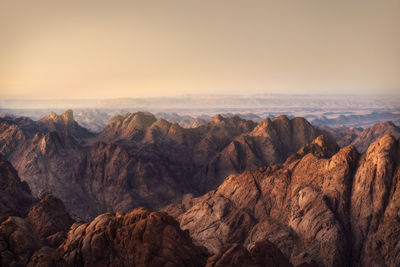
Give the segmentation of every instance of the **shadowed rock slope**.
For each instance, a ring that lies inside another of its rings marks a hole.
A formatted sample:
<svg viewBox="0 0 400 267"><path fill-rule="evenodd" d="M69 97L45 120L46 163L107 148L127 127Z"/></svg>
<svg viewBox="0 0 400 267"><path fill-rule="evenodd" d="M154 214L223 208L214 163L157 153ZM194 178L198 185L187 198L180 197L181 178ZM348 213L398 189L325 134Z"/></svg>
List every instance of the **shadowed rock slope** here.
<svg viewBox="0 0 400 267"><path fill-rule="evenodd" d="M22 216L26 214L26 213L33 204L35 200L31 194L31 192L27 183L20 180L16 171L10 163L0 153L0 216Z"/></svg>
<svg viewBox="0 0 400 267"><path fill-rule="evenodd" d="M283 116L257 124L251 121L240 119L237 115L227 118L217 115L207 124L197 128L187 129L161 119L157 120L152 114L140 112L115 117L100 134L95 136L81 127L74 121L72 111L69 110L60 115L52 114L36 122L26 118L10 119L0 119L0 149L16 168L22 180L28 183L34 196L40 196L48 191L62 200L70 214L76 219L89 220L106 211L125 212L140 206L159 208L171 203L181 201L183 194L200 195L218 187L227 175L270 164L283 162L286 157L317 137L318 131L302 118L289 119Z"/></svg>
<svg viewBox="0 0 400 267"><path fill-rule="evenodd" d="M393 122L383 122L375 124L371 127L364 130L354 139L352 143L359 151L363 152L367 150L370 144L376 140L377 139L385 135L391 135L396 138L400 138L400 128L392 123Z"/></svg>
<svg viewBox="0 0 400 267"><path fill-rule="evenodd" d="M176 221L165 213L153 212L142 208L138 208L126 214L114 214L108 213L100 215L90 223L75 223L72 227L66 240L59 249L68 263L74 266L204 266L208 254L206 250L193 245L188 232L183 232Z"/></svg>
<svg viewBox="0 0 400 267"><path fill-rule="evenodd" d="M360 128L354 128L342 127L332 128L324 126L320 127L323 132L334 139L341 147L346 146L351 144L355 146L359 152L365 152L371 143L387 134L392 136L396 138L400 138L400 128L391 122L390 121L386 121L375 124L369 128L364 129Z"/></svg>
<svg viewBox="0 0 400 267"><path fill-rule="evenodd" d="M37 197L48 192L62 200L72 217L79 220L90 220L104 212L125 212L141 206L157 209L169 204L180 202L185 194L199 196L218 187L228 175L269 165L284 163L287 157L315 139L321 133L303 118L289 119L285 116L280 116L272 120L267 119L257 124L252 121L242 119L237 116L227 118L217 115L208 123L196 128L186 129L162 119L158 119L150 113L138 112L114 117L102 132L96 135L92 134L75 122L72 111L67 109L62 115L51 114L35 122L27 118L0 119L0 150L18 171L22 180L28 183L33 195ZM370 142L388 131L386 126L371 128L372 134L362 134L356 143Z"/></svg>
<svg viewBox="0 0 400 267"><path fill-rule="evenodd" d="M218 177L223 178L232 173L240 173L244 171L269 165L282 163L287 157L316 138L319 134L319 130L313 128L309 122L302 118L298 117L291 120L282 115L272 120L267 119L259 123L251 132L240 135L231 142L214 158L207 165L206 169L208 172L204 175L200 175L197 180L199 184L205 184L202 188L210 190L215 188L223 181L213 178Z"/></svg>
<svg viewBox="0 0 400 267"><path fill-rule="evenodd" d="M28 186L25 182L21 182L15 170L7 160L0 154L0 183L1 187L0 200L0 266L66 266L66 262L61 257L55 248L65 239L58 236L58 244L53 236L63 232L65 237L65 235L73 221L66 212L62 202L50 195L47 195L38 202L31 194ZM36 254L34 262L30 260L33 254Z"/></svg>
<svg viewBox="0 0 400 267"><path fill-rule="evenodd" d="M10 163L0 156L0 176L3 192L0 226L0 258L2 266L182 266L397 266L400 262L400 212L400 143L394 137L387 135L371 144L365 153L359 154L353 146L342 148L325 136L320 136L294 153L281 165L275 165L228 176L218 188L198 198L185 195L181 204L170 205L164 209L167 213L138 208L126 213L104 213L88 223L73 221L66 211L62 202L49 194L43 194L39 201L30 196L29 188L20 180ZM22 197L12 199L9 192Z"/></svg>
<svg viewBox="0 0 400 267"><path fill-rule="evenodd" d="M354 147L350 146L339 149L337 145L325 137L321 136L288 158L283 165L266 167L236 175L231 175L216 189L198 198L185 197L182 204L170 205L164 209L178 220L182 228L189 231L195 243L207 247L210 252L217 255L221 250L227 250L226 245L236 243L250 249L258 242L268 241L274 244L294 265L305 264L324 266L398 266L400 262L400 198L400 162L400 142L391 136L386 135L370 145L366 152L360 155Z"/></svg>
<svg viewBox="0 0 400 267"><path fill-rule="evenodd" d="M44 194L40 200L34 199L30 194L29 187L20 180L11 164L0 155L0 183L7 186L2 186L0 212L0 266L164 266L204 266L209 255L205 248L194 246L188 232L180 229L178 223L166 213L154 212L141 208L132 211L126 214L102 214L90 223L74 222L65 210L63 203L58 199L49 194Z"/></svg>

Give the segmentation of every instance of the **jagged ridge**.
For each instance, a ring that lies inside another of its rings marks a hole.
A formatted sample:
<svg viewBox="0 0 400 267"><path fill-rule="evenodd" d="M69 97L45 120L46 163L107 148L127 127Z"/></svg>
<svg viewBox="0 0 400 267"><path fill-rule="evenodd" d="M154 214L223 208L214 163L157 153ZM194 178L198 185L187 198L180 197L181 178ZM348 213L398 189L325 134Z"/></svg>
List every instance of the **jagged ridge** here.
<svg viewBox="0 0 400 267"><path fill-rule="evenodd" d="M199 198L187 199L181 205L172 205L164 209L180 222L181 228L189 230L196 244L206 246L212 253L216 253L227 244L237 242L249 248L256 242L266 240L275 244L295 264L316 262L320 266L396 266L400 261L400 248L397 244L400 239L400 223L398 219L400 207L399 195L400 163L400 142L387 134L372 144L364 154L360 155L352 145L339 150L328 138L320 137L289 158L282 166L273 166L229 176L217 189Z"/></svg>

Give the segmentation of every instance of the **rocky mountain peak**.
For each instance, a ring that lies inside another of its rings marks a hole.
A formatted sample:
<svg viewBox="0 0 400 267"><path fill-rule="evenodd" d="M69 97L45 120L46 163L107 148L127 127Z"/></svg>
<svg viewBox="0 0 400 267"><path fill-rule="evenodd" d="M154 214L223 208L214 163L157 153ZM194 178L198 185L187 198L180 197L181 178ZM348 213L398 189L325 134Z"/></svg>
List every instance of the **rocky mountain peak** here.
<svg viewBox="0 0 400 267"><path fill-rule="evenodd" d="M106 129L109 128L109 129L116 128L125 128L134 129L132 128L143 130L149 127L155 122L157 121L157 120L153 114L142 112L137 112L135 113L128 113L122 116L122 115L115 116L107 126Z"/></svg>
<svg viewBox="0 0 400 267"><path fill-rule="evenodd" d="M69 110L64 111L61 115L62 118L65 123L73 122L74 120L73 111L71 109L67 109Z"/></svg>
<svg viewBox="0 0 400 267"><path fill-rule="evenodd" d="M172 124L169 122L163 119L158 119L157 121L152 124L150 128L159 128L164 130L168 130L168 129Z"/></svg>
<svg viewBox="0 0 400 267"><path fill-rule="evenodd" d="M293 154L286 160L286 164L292 161L292 160L301 158L310 153L314 155L315 156L322 158L328 158L333 156L333 155L339 151L339 146L332 140L326 136L325 135L321 135L316 138L309 144L307 144L300 149L297 153Z"/></svg>
<svg viewBox="0 0 400 267"><path fill-rule="evenodd" d="M57 131L65 131L72 136L81 143L85 143L85 140L94 136L93 134L86 129L82 127L74 120L73 111L69 109L59 115L55 114L57 113L52 112L47 116L44 117L37 122L36 126L42 129L42 132Z"/></svg>
<svg viewBox="0 0 400 267"><path fill-rule="evenodd" d="M400 128L395 125L391 122L386 122L377 123L371 127L364 130L357 136L352 143L360 152L364 152L373 141L385 135L391 135L396 138L400 138Z"/></svg>
<svg viewBox="0 0 400 267"><path fill-rule="evenodd" d="M390 153L394 151L396 148L396 139L391 135L387 134L382 137L378 139L370 145L366 152L367 156L370 156L374 154Z"/></svg>
<svg viewBox="0 0 400 267"><path fill-rule="evenodd" d="M251 133L251 135L256 136L264 136L269 135L269 133L272 128L272 122L270 118L266 118L268 119L265 119L256 126Z"/></svg>
<svg viewBox="0 0 400 267"><path fill-rule="evenodd" d="M400 208L399 195L399 141L389 135L385 135L370 145L369 150L360 156L354 146L348 146L338 150L338 146L326 136L319 136L300 150L289 164L267 167L228 176L218 188L198 198L191 198L176 209L170 206L166 210L178 220L182 228L188 230L196 243L205 246L216 255L232 253L242 257L247 253L244 249L229 249L234 241L249 250L258 241L269 240L296 266L371 266L371 262L377 266L397 266L400 260L398 242L400 238L400 227L398 216Z"/></svg>
<svg viewBox="0 0 400 267"><path fill-rule="evenodd" d="M63 114L58 115L54 112L52 112L47 116L43 117L40 121L45 122L51 122L59 124L66 124L64 125L73 124L77 122L74 120L73 111L70 109L67 110L62 113Z"/></svg>
<svg viewBox="0 0 400 267"><path fill-rule="evenodd" d="M142 112L138 112L136 113L135 113L131 120L129 125L142 130L146 129L152 125L153 123L157 121L156 117L153 114L149 113Z"/></svg>
<svg viewBox="0 0 400 267"><path fill-rule="evenodd" d="M338 145L331 140L331 139L324 135L321 135L316 138L316 140L315 138L311 144L314 144L319 146L320 147L335 145L333 146L338 147L336 146Z"/></svg>
<svg viewBox="0 0 400 267"><path fill-rule="evenodd" d="M210 122L211 124L219 126L224 125L227 123L227 118L226 118L219 114L215 115L217 116L214 116Z"/></svg>
<svg viewBox="0 0 400 267"><path fill-rule="evenodd" d="M134 113L128 113L124 115L119 115L114 117L111 121L100 134L98 137L98 140L110 141L127 140L134 140L139 141L144 137L144 133L151 125L157 121L156 117L153 114L144 112L138 112Z"/></svg>
<svg viewBox="0 0 400 267"><path fill-rule="evenodd" d="M290 120L287 115L283 115L285 114L281 115L280 115L274 118L273 121L276 122L286 123L290 122Z"/></svg>
<svg viewBox="0 0 400 267"><path fill-rule="evenodd" d="M46 117L52 118L50 119L55 119L59 116L54 112L50 112L50 114Z"/></svg>
<svg viewBox="0 0 400 267"><path fill-rule="evenodd" d="M239 135L242 133L248 132L252 130L253 130L256 125L257 124L250 120L242 119L236 115L229 117L223 117L222 115L218 114L212 119L208 125L212 127L217 127L225 130L227 135Z"/></svg>

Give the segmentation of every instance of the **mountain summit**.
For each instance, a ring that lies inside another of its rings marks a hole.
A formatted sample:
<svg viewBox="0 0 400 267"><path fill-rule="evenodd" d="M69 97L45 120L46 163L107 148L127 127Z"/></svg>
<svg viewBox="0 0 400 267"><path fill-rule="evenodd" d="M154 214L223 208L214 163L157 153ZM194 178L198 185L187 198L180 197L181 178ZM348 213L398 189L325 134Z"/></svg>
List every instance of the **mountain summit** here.
<svg viewBox="0 0 400 267"><path fill-rule="evenodd" d="M270 166L227 177L219 187L198 198L186 198L182 203L169 206L164 209L179 221L182 229L189 231L196 244L205 246L212 253L217 253L231 244L239 244L250 250L258 242L266 240L273 243L295 265L308 264L322 266L397 266L400 261L400 248L398 244L400 237L398 214L400 207L399 195L400 153L399 141L387 134L370 145L366 152L360 155L352 145L340 149L322 135L301 149L281 166Z"/></svg>

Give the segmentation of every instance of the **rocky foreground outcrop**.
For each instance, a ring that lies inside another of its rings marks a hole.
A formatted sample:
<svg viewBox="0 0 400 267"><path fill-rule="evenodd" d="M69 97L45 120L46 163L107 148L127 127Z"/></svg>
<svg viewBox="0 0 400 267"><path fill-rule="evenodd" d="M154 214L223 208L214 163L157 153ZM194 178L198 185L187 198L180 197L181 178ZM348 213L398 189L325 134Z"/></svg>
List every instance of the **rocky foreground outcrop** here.
<svg viewBox="0 0 400 267"><path fill-rule="evenodd" d="M40 200L33 198L26 183L21 182L14 168L0 154L0 182L1 186L0 227L0 266L164 266L204 266L209 255L206 249L194 245L187 231L182 231L176 221L165 213L151 211L141 208L132 211L126 214L113 214L109 213L101 215L89 223L75 222L66 211L62 201L49 194L44 194Z"/></svg>
<svg viewBox="0 0 400 267"><path fill-rule="evenodd" d="M197 247L193 244L188 232L184 232L179 228L179 224L171 217L164 213L150 211L141 207L125 214L117 214L107 213L99 216L89 223L75 223L72 227L65 242L61 245L59 249L68 263L74 266L204 266L208 253L204 248Z"/></svg>
<svg viewBox="0 0 400 267"><path fill-rule="evenodd" d="M0 198L0 266L64 266L65 262L55 248L59 245L55 240L54 236L47 240L48 237L59 232L58 230L68 231L73 221L66 212L62 203L60 200L50 195L46 195L39 201L32 196L28 186L25 182L21 182L16 171L8 161L0 154L0 183L1 187ZM58 237L58 242L61 242L66 238ZM31 258L33 254L36 255L34 261Z"/></svg>
<svg viewBox="0 0 400 267"><path fill-rule="evenodd" d="M58 247L64 240L66 237L71 225L75 222L70 216L67 212L64 205L61 200L49 194L45 194L36 204L32 206L27 215L26 219L31 225L35 233L37 234L44 244L54 248Z"/></svg>
<svg viewBox="0 0 400 267"><path fill-rule="evenodd" d="M164 209L177 219L184 230L188 230L196 244L205 246L212 253L217 255L230 244L237 243L250 250L257 242L268 241L274 244L295 265L306 264L324 266L398 266L400 262L400 190L400 142L387 134L372 144L364 154L360 155L352 145L341 149L326 137L321 136L292 156L281 166L271 166L230 176L216 189L199 198L185 197L182 204L170 205ZM241 251L237 247L233 251Z"/></svg>
<svg viewBox="0 0 400 267"><path fill-rule="evenodd" d="M231 244L215 255L211 255L204 247L194 245L188 231L182 231L177 221L165 213L138 208L126 213L106 213L99 216L89 223L73 221L66 211L62 201L49 194L45 194L38 200L32 197L26 184L21 182L16 172L11 165L0 154L0 182L8 187L2 187L2 202L5 209L0 209L0 266L175 266L240 266L266 266L270 264L274 266L291 266L287 258L272 244L268 242L258 243L249 251L239 244ZM9 216L16 212L19 216ZM16 197L12 198L11 191Z"/></svg>

